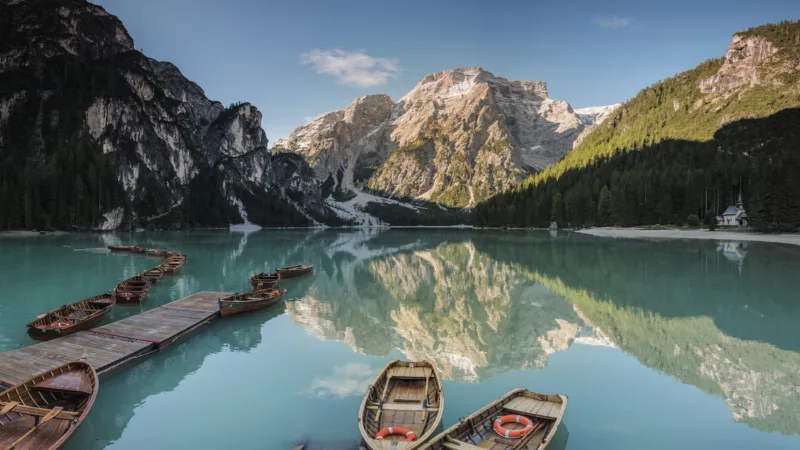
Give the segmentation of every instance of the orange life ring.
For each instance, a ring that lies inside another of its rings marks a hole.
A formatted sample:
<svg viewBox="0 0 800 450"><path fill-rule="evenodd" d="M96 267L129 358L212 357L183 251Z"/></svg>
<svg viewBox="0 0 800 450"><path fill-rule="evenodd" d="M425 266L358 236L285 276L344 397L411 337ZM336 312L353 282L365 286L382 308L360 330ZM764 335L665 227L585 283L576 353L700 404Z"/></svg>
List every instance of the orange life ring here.
<svg viewBox="0 0 800 450"><path fill-rule="evenodd" d="M66 322L54 322L50 324L50 327L57 328L65 328L70 326L70 324Z"/></svg>
<svg viewBox="0 0 800 450"><path fill-rule="evenodd" d="M507 416L502 416L495 420L493 428L496 433L506 438L518 438L524 436L533 429L533 422L525 416L517 415L505 415ZM525 425L525 428L514 430L509 430L501 426L506 423L520 423Z"/></svg>
<svg viewBox="0 0 800 450"><path fill-rule="evenodd" d="M415 433L407 428L399 427L389 427L381 429L375 436L375 439L379 440L383 440L386 436L393 435L405 435L406 437L405 442L411 442L416 441L417 437Z"/></svg>

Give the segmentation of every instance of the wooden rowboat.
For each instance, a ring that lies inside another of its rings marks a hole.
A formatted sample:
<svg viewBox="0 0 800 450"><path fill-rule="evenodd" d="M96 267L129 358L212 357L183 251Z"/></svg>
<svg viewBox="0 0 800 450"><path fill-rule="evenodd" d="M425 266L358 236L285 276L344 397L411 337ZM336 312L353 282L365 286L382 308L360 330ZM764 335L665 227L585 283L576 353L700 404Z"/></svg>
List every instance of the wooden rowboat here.
<svg viewBox="0 0 800 450"><path fill-rule="evenodd" d="M168 252L167 250L155 249L147 249L146 252L148 255L153 256L166 257Z"/></svg>
<svg viewBox="0 0 800 450"><path fill-rule="evenodd" d="M159 267L165 274L174 274L183 267L185 263L185 259L175 258L169 258L163 262Z"/></svg>
<svg viewBox="0 0 800 450"><path fill-rule="evenodd" d="M266 289L273 288L277 285L280 277L277 273L269 274L263 273L259 273L254 275L249 279L254 290Z"/></svg>
<svg viewBox="0 0 800 450"><path fill-rule="evenodd" d="M463 450L490 448L500 450L522 449L529 450L545 450L554 436L561 421L567 405L567 397L563 395L547 395L539 394L523 389L515 389L454 425L438 435L422 448L428 450L458 449ZM505 429L509 431L509 435L524 433L519 438L505 437Z"/></svg>
<svg viewBox="0 0 800 450"><path fill-rule="evenodd" d="M165 255L168 258L175 258L175 257L183 259L185 261L187 257L185 254L178 252L167 251Z"/></svg>
<svg viewBox="0 0 800 450"><path fill-rule="evenodd" d="M277 272L281 278L287 278L294 277L302 275L309 273L313 270L313 266L305 265L295 265L278 269Z"/></svg>
<svg viewBox="0 0 800 450"><path fill-rule="evenodd" d="M139 275L146 280L152 285L157 283L164 274L163 270L159 266L145 271Z"/></svg>
<svg viewBox="0 0 800 450"><path fill-rule="evenodd" d="M369 388L362 402L359 413L359 428L366 446L371 450L386 449L408 450L421 448L426 440L432 436L441 421L444 407L444 399L441 382L434 365L430 361L412 362L394 360L390 362L381 372Z"/></svg>
<svg viewBox="0 0 800 450"><path fill-rule="evenodd" d="M137 275L126 280L119 284L115 289L114 294L117 304L122 305L131 305L140 304L150 289L150 284L146 279L141 276Z"/></svg>
<svg viewBox="0 0 800 450"><path fill-rule="evenodd" d="M0 448L20 450L50 450L61 449L75 432L93 406L99 388L96 372L88 363L77 361L49 370L5 391L0 394Z"/></svg>
<svg viewBox="0 0 800 450"><path fill-rule="evenodd" d="M27 332L30 337L37 340L48 340L90 328L102 321L115 305L115 296L107 293L64 306L41 316L27 325Z"/></svg>
<svg viewBox="0 0 800 450"><path fill-rule="evenodd" d="M107 245L108 249L112 251L121 252L127 252L144 253L145 251L146 250L142 247L136 246L119 246Z"/></svg>
<svg viewBox="0 0 800 450"><path fill-rule="evenodd" d="M263 289L261 290L255 290L243 293L239 293L228 297L219 299L220 316L224 317L241 313L262 309L279 302L284 296L287 290Z"/></svg>

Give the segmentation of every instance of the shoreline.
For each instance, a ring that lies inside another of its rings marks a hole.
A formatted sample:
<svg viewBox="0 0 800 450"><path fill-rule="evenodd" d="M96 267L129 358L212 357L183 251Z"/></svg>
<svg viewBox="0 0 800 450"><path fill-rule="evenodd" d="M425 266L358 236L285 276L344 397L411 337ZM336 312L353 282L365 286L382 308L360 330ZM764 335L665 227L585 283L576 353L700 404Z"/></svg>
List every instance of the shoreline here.
<svg viewBox="0 0 800 450"><path fill-rule="evenodd" d="M781 244L796 245L800 246L800 234L765 234L749 232L711 231L705 229L691 230L650 230L635 228L623 228L599 227L579 230L574 232L593 236L629 239L646 239L650 238L661 239L697 239L727 241L740 241L763 242Z"/></svg>
<svg viewBox="0 0 800 450"><path fill-rule="evenodd" d="M23 230L4 230L0 232L0 237L23 237L46 236L55 236L71 234L71 232L58 230L54 231L45 231Z"/></svg>

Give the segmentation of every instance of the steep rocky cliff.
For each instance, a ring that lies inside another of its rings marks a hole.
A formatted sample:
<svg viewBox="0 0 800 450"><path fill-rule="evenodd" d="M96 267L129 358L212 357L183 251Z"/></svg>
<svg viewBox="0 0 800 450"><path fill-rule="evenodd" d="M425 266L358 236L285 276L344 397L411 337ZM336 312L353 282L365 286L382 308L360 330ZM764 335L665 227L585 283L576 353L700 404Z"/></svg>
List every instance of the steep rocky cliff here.
<svg viewBox="0 0 800 450"><path fill-rule="evenodd" d="M578 113L568 103L548 98L546 83L539 81L511 81L494 75L480 68L462 68L428 75L411 91L394 104L386 95L363 96L344 110L332 112L296 129L288 138L277 141L275 147L298 153L309 161L319 179L328 182L335 190L348 191L354 187L367 188L375 194L434 202L453 207L468 206L515 185L531 173L549 166L566 154L583 131L605 118L615 106Z"/></svg>
<svg viewBox="0 0 800 450"><path fill-rule="evenodd" d="M199 86L185 78L174 64L153 60L138 52L121 22L102 8L82 0L42 1L4 1L0 2L0 198L0 228L43 228L112 229L138 227L220 226L242 221L248 211L251 221L266 225L305 225L312 222L307 211L300 212L288 194L313 192L317 185L306 165L290 156L272 157L267 150L267 138L261 127L261 112L248 102L229 106L208 99Z"/></svg>
<svg viewBox="0 0 800 450"><path fill-rule="evenodd" d="M581 139L580 144L562 160L536 176L536 182L559 177L568 170L587 166L599 158L610 156L623 151L641 149L668 139L707 141L723 126L740 119L767 117L784 109L800 107L800 21L763 25L735 34L722 58L707 60L695 68L647 87L611 114L608 120Z"/></svg>

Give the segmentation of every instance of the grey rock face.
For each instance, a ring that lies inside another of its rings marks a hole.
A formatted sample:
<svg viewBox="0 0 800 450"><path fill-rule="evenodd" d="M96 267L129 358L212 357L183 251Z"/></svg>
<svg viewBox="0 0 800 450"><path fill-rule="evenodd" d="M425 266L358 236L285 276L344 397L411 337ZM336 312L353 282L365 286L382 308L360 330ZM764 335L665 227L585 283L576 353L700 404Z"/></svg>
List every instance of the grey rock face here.
<svg viewBox="0 0 800 450"><path fill-rule="evenodd" d="M566 154L583 131L608 116L606 110L579 115L566 102L549 99L544 81L510 81L479 68L463 68L428 75L410 92L394 104L387 96L369 96L358 99L346 109L329 113L293 131L289 138L276 142L276 146L298 153L308 160L320 180L332 179L340 188L365 187L381 195L407 197L459 207L470 206L491 195L516 185L530 173L545 168Z"/></svg>
<svg viewBox="0 0 800 450"><path fill-rule="evenodd" d="M759 75L759 68L763 62L779 51L770 41L761 36L743 37L739 35L735 35L725 55L725 59L722 68L713 76L700 81L700 90L704 93L716 93L727 97L743 87L752 87L764 82Z"/></svg>
<svg viewBox="0 0 800 450"><path fill-rule="evenodd" d="M100 213L106 216L106 222L92 225L99 229L138 227L171 227L187 225L220 226L241 220L238 204L257 217L260 210L279 211L283 214L261 214L262 224L303 225L310 223L283 195L286 189L274 185L273 162L267 148L268 140L261 126L262 115L255 106L243 102L226 108L220 103L208 99L200 87L189 80L171 63L153 60L136 51L133 42L120 21L100 7L81 0L66 0L57 4L22 1L0 3L0 12L13 27L0 44L0 73L15 71L20 85L5 85L6 93L0 95L0 143L11 133L18 141L35 142L42 164L55 152L72 150L54 148L61 142L81 142L82 152L93 152L114 165L118 186L107 186L108 190L121 191L124 198L100 202ZM14 115L37 118L35 127L10 129ZM62 86L69 84L80 89L61 92ZM294 172L307 174L309 168L300 166ZM69 174L73 179L76 175L90 179L94 174ZM250 200L241 202L242 195Z"/></svg>
<svg viewBox="0 0 800 450"><path fill-rule="evenodd" d="M383 134L381 125L386 121L392 111L393 103L387 95L371 95L356 99L348 108L323 115L313 121L294 130L289 138L277 140L274 147L293 150L305 158L314 170L319 180L323 182L330 178L348 189L352 185L353 173L361 158L362 162L372 160L377 161L381 159L379 141Z"/></svg>

